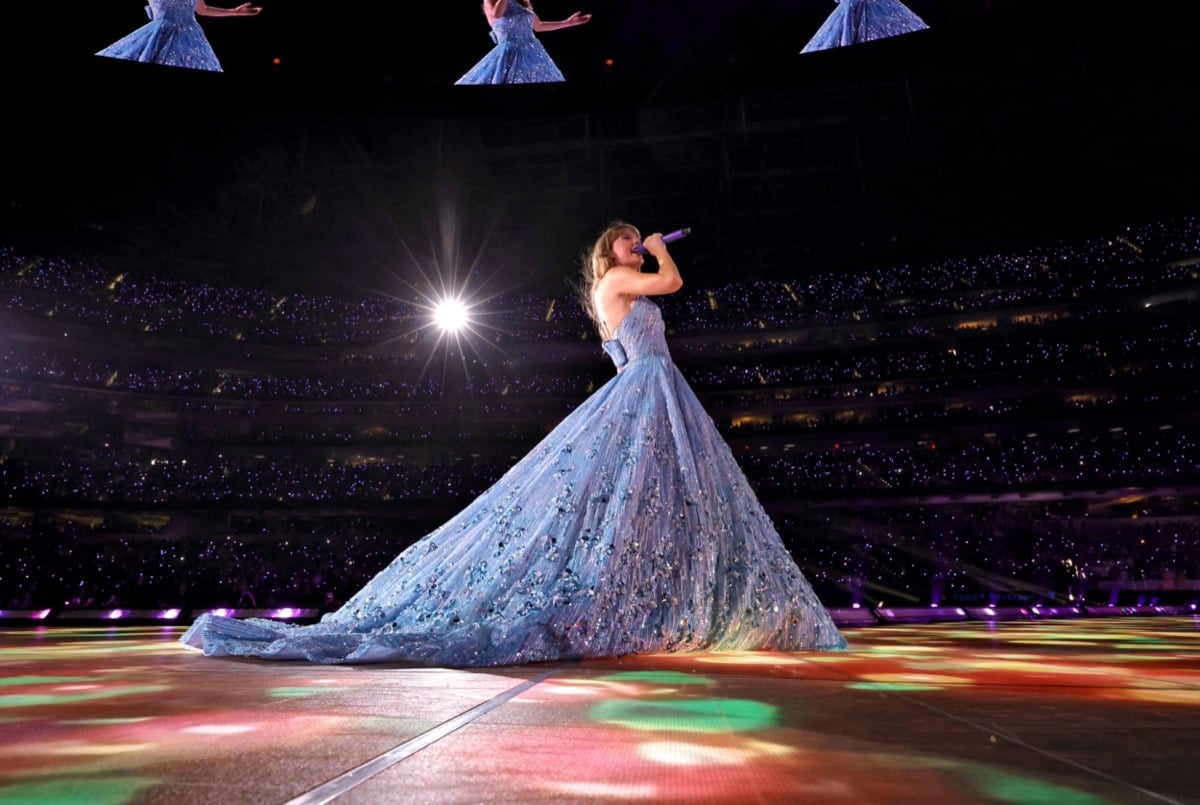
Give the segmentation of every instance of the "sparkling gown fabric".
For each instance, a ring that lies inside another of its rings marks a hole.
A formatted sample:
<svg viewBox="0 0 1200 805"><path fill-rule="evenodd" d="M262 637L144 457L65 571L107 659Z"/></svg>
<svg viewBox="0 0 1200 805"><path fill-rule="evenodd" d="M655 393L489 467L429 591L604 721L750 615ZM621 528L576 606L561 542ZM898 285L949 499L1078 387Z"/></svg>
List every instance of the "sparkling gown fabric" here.
<svg viewBox="0 0 1200 805"><path fill-rule="evenodd" d="M842 649L845 641L786 548L713 423L669 357L659 307L640 297L604 347L620 371L586 400L492 486L456 516L408 548L340 608L313 625L299 626L262 619L234 619L203 614L180 640L208 655L237 655L331 663L402 661L452 667L490 666L659 652Z"/></svg>
<svg viewBox="0 0 1200 805"><path fill-rule="evenodd" d="M196 0L149 0L148 10L152 21L95 54L99 56L194 69L221 72L222 67L195 15Z"/></svg>
<svg viewBox="0 0 1200 805"><path fill-rule="evenodd" d="M490 35L496 46L455 83L462 85L564 82L565 78L533 31L534 13L513 0L508 1L503 15L494 22Z"/></svg>
<svg viewBox="0 0 1200 805"><path fill-rule="evenodd" d="M927 29L928 25L919 17L898 0L836 0L839 4L800 53L834 48L901 35Z"/></svg>

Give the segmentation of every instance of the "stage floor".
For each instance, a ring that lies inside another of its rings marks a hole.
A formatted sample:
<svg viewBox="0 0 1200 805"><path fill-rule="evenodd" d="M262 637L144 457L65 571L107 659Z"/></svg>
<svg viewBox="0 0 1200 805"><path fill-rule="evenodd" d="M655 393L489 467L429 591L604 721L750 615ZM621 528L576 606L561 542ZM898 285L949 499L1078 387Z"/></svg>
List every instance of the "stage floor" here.
<svg viewBox="0 0 1200 805"><path fill-rule="evenodd" d="M852 649L844 653L668 655L482 670L423 669L390 665L347 667L205 658L178 645L178 627L0 628L0 803L240 803L718 802L943 803L1200 803L1200 619L1189 617L1128 618L877 626L845 630Z"/></svg>

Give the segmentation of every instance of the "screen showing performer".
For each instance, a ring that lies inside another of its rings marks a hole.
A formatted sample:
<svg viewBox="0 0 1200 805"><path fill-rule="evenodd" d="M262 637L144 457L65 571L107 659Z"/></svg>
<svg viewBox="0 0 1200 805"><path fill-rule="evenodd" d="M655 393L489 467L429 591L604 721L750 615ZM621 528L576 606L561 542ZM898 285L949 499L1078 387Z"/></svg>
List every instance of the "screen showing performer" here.
<svg viewBox="0 0 1200 805"><path fill-rule="evenodd" d="M97 56L199 70L222 72L223 68L197 19L198 16L215 17L241 17L258 15L262 9L249 3L230 8L209 6L204 0L150 0L146 10L151 19L148 23L96 53Z"/></svg>
<svg viewBox="0 0 1200 805"><path fill-rule="evenodd" d="M912 33L929 27L923 20L898 0L836 0L837 6L800 53L824 50Z"/></svg>
<svg viewBox="0 0 1200 805"><path fill-rule="evenodd" d="M592 16L577 11L561 21L542 21L534 11L529 0L483 0L483 12L491 29L490 34L495 46L476 64L454 83L460 85L516 84L564 82L566 78L535 34L579 26L588 22Z"/></svg>

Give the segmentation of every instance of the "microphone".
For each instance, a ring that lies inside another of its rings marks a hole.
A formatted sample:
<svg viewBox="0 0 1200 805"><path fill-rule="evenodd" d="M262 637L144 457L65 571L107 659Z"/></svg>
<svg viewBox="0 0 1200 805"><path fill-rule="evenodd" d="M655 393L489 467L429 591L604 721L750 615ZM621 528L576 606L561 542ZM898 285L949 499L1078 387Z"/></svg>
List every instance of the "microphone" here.
<svg viewBox="0 0 1200 805"><path fill-rule="evenodd" d="M689 226L662 235L663 243L669 243L683 238L690 234L691 230ZM645 255L650 253L640 244L634 248L635 252Z"/></svg>

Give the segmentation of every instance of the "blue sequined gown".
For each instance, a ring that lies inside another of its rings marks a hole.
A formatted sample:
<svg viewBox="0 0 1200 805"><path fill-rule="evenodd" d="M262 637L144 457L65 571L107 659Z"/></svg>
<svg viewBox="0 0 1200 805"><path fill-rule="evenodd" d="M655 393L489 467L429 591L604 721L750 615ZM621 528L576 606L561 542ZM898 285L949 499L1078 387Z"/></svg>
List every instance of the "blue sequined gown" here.
<svg viewBox="0 0 1200 805"><path fill-rule="evenodd" d="M564 82L565 78L533 31L534 13L514 0L508 0L503 16L496 20L489 34L496 45L473 67L454 83L462 85Z"/></svg>
<svg viewBox="0 0 1200 805"><path fill-rule="evenodd" d="M925 22L898 0L836 0L838 5L803 49L801 53L834 48L911 33L929 28Z"/></svg>
<svg viewBox="0 0 1200 805"><path fill-rule="evenodd" d="M497 482L452 519L405 550L340 609L309 626L201 615L180 640L211 655L242 655L332 663L399 661L454 667L502 665L659 652L842 649L845 641L786 548L721 436L669 356L659 306L640 297L605 348L620 371L578 407Z"/></svg>
<svg viewBox="0 0 1200 805"><path fill-rule="evenodd" d="M195 10L198 0L148 0L151 21L95 54L99 56L194 69L221 72L222 67L196 17Z"/></svg>

